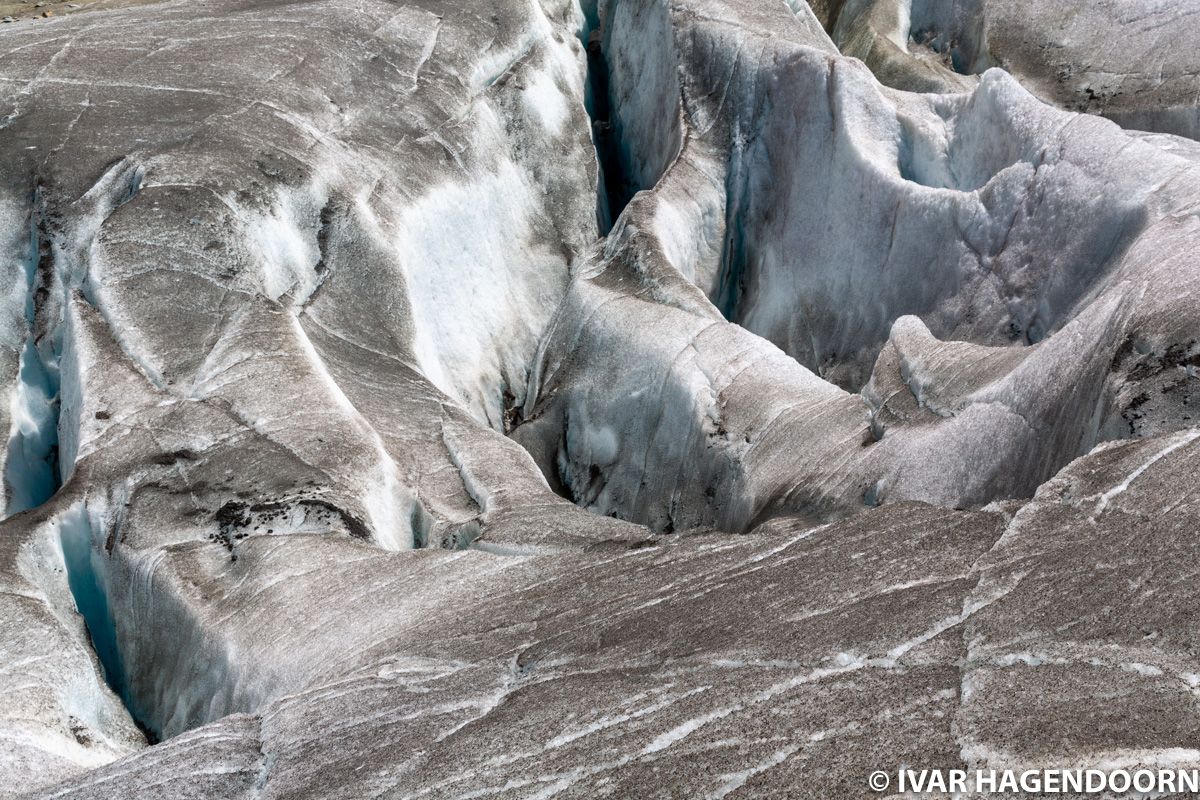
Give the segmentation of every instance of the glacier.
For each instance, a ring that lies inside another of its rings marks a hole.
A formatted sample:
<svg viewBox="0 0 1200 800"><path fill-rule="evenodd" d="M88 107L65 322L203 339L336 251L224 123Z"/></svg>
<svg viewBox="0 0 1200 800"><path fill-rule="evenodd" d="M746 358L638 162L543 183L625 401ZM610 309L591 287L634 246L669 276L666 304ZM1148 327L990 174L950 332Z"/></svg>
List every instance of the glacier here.
<svg viewBox="0 0 1200 800"><path fill-rule="evenodd" d="M408 0L83 0L18 11L0 30L0 407L3 513L0 536L0 798L859 797L873 769L1200 768L1196 641L1200 442L1200 136L1190 42L1198 31L1192 3L986 0Z"/></svg>

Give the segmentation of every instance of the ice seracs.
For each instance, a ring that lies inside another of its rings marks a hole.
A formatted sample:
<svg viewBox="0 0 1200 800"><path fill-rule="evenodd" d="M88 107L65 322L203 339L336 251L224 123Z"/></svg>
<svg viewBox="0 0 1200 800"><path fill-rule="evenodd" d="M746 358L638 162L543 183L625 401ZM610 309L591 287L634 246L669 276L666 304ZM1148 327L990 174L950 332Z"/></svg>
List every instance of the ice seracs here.
<svg viewBox="0 0 1200 800"><path fill-rule="evenodd" d="M1015 60L1001 71L996 4L909 4L886 35L896 73L839 53L872 36L889 5L734 0L444 3L154 3L1 28L0 272L12 279L0 312L6 511L0 545L0 796L104 797L621 796L857 796L870 769L905 764L1032 768L1044 763L1191 764L1197 735L1192 637L1198 443L1195 433L1200 151L1189 139L1130 131L1045 94ZM926 94L898 90L902 70L947 83Z"/></svg>
<svg viewBox="0 0 1200 800"><path fill-rule="evenodd" d="M1195 313L1185 294L1149 295L1148 286L1170 280L1192 285L1195 270L1161 260L1178 240L1177 216L1196 206L1192 159L1098 119L1057 111L1033 98L1008 76L992 70L970 94L928 96L884 90L859 62L835 56L822 32L781 8L746 11L737 3L714 3L706 14L649 2L610 6L606 26L636 32L612 42L606 56L615 74L672 76L623 86L614 78L614 115L628 169L657 163L661 176L637 179L656 188L635 197L608 239L583 262L543 346L517 438L574 499L594 509L670 531L700 524L741 531L763 517L787 512L825 520L886 500L915 499L962 508L1029 494L1047 477L1106 437L1128 436L1130 362L1122 355L1138 341L1158 352L1195 353ZM580 429L609 425L628 443L617 462L596 458ZM1189 426L1188 392L1176 386L1155 402L1165 430ZM930 414L889 416L885 406L901 385ZM922 393L922 382L963 382L950 405ZM762 341L720 321L718 312L766 338L826 381L789 362ZM734 18L770 20L772 37L727 22ZM645 122L652 107L655 121L679 121L657 130ZM670 46L651 44L662 27ZM1121 186L1115 201L1098 188Z"/></svg>

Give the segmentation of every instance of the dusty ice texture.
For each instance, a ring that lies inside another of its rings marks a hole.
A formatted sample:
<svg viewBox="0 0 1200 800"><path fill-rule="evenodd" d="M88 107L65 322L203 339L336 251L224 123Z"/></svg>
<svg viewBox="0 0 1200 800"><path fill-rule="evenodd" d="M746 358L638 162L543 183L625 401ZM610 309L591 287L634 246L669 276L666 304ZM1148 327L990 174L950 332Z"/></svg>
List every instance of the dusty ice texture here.
<svg viewBox="0 0 1200 800"><path fill-rule="evenodd" d="M1194 592L1197 445L1192 435L1120 443L1073 464L1016 514L951 511L918 504L889 505L820 529L781 517L748 536L684 534L583 553L503 556L474 551L386 554L343 538L283 550L264 536L248 540L236 565L251 571L244 582L210 595L213 605L286 621L280 611L298 596L332 598L306 607L289 645L319 659L311 680L253 713L217 721L59 787L57 797L147 796L161 780L188 796L348 797L381 792L417 797L630 795L655 789L665 796L762 796L783 790L800 797L853 796L880 760L940 767L1030 768L1103 764L1195 767L1200 733L1193 713ZM1096 515L1096 499L1148 464L1115 503ZM198 592L217 590L221 579L202 571ZM1161 509L1164 489L1174 498L1170 509Z"/></svg>
<svg viewBox="0 0 1200 800"><path fill-rule="evenodd" d="M886 85L917 91L954 91L969 88L988 67L1003 67L1039 98L1068 109L1102 115L1128 128L1200 138L1200 63L1194 45L1200 35L1200 3L1163 0L1054 0L849 0L832 4L813 3L813 8L844 53L863 59Z"/></svg>
<svg viewBox="0 0 1200 800"><path fill-rule="evenodd" d="M0 797L337 797L856 796L872 768L1197 763L1195 618L1197 267L1200 148L1183 138L1125 133L1110 122L1044 105L1003 72L991 70L961 94L917 95L886 88L823 33L838 5L722 0L281 3L212 0L153 4L0 27L0 272L0 374L6 513L0 540Z"/></svg>

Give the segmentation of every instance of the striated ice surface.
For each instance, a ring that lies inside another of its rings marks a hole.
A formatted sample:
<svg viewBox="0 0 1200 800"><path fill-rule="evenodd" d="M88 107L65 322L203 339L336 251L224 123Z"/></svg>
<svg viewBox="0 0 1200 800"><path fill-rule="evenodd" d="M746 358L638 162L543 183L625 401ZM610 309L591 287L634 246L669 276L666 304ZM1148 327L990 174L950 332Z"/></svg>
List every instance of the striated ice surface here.
<svg viewBox="0 0 1200 800"><path fill-rule="evenodd" d="M1195 587L1200 523L1200 168L1189 4L731 0L100 1L16 10L0 34L0 464L0 798L859 797L874 769L1200 768Z"/></svg>

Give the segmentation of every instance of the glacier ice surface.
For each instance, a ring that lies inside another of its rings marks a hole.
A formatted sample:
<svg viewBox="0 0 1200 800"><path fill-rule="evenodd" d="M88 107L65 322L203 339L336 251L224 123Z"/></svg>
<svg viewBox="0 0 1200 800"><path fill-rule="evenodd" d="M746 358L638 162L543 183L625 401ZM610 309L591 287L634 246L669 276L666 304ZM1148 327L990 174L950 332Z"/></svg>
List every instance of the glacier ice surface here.
<svg viewBox="0 0 1200 800"><path fill-rule="evenodd" d="M1200 176L1188 5L1135 0L1124 16L1078 1L504 0L494 3L209 0L190 4L117 1L0 26L0 274L0 425L6 426L0 584L0 797L332 797L857 796L871 769L911 764L1017 769L1100 764L1197 766L1194 568L1197 562Z"/></svg>

